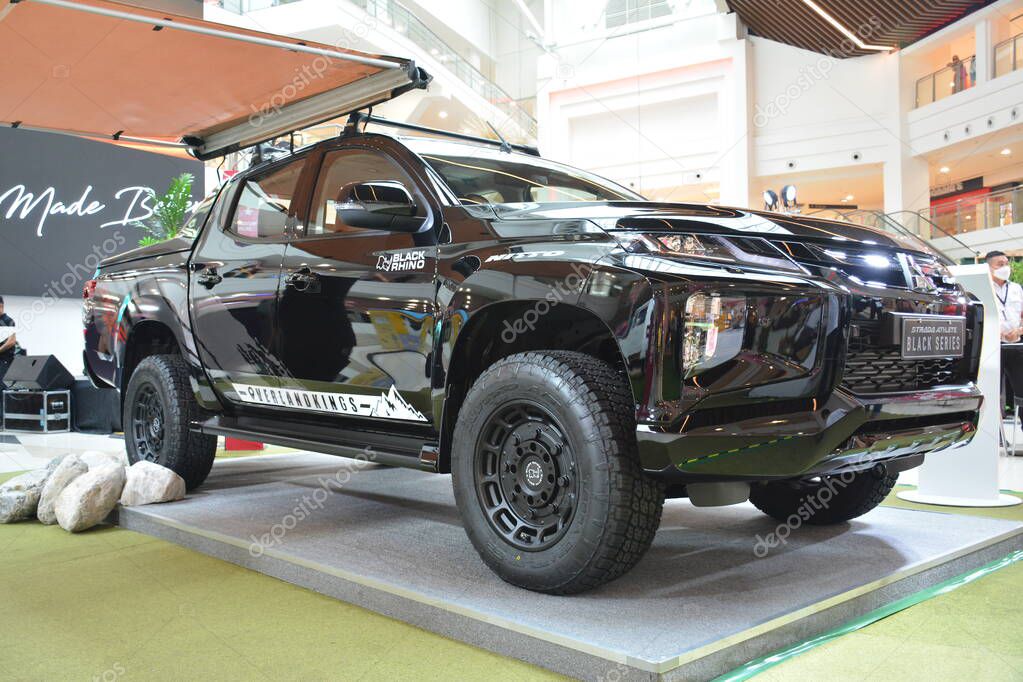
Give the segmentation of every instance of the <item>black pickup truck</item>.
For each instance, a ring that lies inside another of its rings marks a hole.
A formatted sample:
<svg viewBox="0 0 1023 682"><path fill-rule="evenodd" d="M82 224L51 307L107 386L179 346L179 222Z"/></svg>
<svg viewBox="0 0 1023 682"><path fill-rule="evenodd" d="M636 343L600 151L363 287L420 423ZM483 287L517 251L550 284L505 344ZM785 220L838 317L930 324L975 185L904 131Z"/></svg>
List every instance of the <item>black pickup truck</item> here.
<svg viewBox="0 0 1023 682"><path fill-rule="evenodd" d="M590 589L625 573L641 558L653 540L665 498L688 497L697 507L750 501L775 519L820 524L841 523L873 509L891 489L899 472L920 465L925 455L971 439L983 397L975 386L983 311L954 281L943 258L910 236L806 217L705 205L654 203L606 179L538 157L534 149L490 142L372 134L356 125L340 136L238 174L199 207L188 226L193 236L109 258L85 288L86 366L96 384L120 389L128 457L156 461L179 472L193 489L210 471L218 436L231 436L346 456L364 453L374 462L449 474L468 536L485 562L508 583L560 595Z"/></svg>

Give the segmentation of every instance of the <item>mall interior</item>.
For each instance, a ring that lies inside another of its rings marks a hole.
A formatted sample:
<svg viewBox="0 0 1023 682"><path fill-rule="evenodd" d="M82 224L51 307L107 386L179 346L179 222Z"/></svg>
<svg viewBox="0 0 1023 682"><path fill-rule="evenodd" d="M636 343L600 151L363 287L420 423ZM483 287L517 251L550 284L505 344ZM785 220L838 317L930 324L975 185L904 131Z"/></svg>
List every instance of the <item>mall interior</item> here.
<svg viewBox="0 0 1023 682"><path fill-rule="evenodd" d="M10 626L0 646L0 679L645 680L1023 680L1023 471L1023 0L0 0L0 440L0 599ZM369 179L344 167L358 153Z"/></svg>

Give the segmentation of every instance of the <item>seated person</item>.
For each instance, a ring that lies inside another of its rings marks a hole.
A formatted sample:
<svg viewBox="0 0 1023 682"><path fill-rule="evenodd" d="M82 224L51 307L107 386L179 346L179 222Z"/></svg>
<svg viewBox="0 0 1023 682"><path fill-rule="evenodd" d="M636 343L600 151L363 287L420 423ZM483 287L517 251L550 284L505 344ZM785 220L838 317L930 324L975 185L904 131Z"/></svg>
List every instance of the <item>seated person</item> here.
<svg viewBox="0 0 1023 682"><path fill-rule="evenodd" d="M5 387L3 379L18 350L16 334L12 333L6 336L0 330L0 388ZM0 295L0 327L5 328L13 328L16 326L14 320L4 313L4 299Z"/></svg>

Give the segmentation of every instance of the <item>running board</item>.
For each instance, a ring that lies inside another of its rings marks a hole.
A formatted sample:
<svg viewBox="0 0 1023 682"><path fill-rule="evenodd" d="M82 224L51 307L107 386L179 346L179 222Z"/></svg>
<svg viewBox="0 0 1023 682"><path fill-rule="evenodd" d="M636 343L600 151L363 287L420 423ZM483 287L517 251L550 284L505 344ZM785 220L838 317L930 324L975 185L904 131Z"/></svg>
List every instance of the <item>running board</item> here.
<svg viewBox="0 0 1023 682"><path fill-rule="evenodd" d="M311 439L295 434L257 429L223 422L218 416L204 422L192 422L191 429L202 434L228 437L351 458L358 458L388 466L418 469L432 473L439 472L439 450L435 444L422 444L422 440L363 432L353 433L347 442L341 439L329 441ZM408 447L397 448L384 446L384 440L392 442L398 440ZM357 446L354 441L364 443Z"/></svg>

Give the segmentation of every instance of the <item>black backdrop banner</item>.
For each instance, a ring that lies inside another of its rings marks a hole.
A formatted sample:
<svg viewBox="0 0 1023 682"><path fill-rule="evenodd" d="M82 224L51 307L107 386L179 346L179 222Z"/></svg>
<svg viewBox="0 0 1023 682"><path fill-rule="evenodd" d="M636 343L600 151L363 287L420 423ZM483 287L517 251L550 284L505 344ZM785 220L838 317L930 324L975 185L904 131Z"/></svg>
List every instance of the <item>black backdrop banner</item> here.
<svg viewBox="0 0 1023 682"><path fill-rule="evenodd" d="M161 196L175 176L185 172L194 174L193 200L199 200L203 192L203 165L198 162L62 135L0 128L0 294L69 298L80 297L82 283L90 278L101 259L136 247L145 233L129 223L150 216L154 203L147 194L151 189Z"/></svg>

